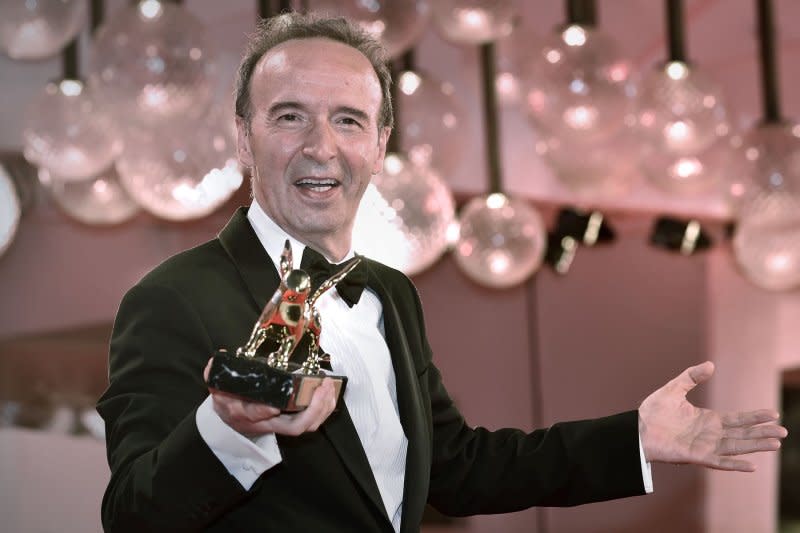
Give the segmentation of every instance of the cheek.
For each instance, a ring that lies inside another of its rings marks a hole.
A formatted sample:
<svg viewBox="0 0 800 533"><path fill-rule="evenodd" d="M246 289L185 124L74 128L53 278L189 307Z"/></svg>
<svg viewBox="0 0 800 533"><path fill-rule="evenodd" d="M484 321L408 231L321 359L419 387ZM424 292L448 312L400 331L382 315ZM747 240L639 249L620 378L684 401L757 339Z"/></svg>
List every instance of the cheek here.
<svg viewBox="0 0 800 533"><path fill-rule="evenodd" d="M273 139L262 145L261 155L260 159L262 166L269 166L270 172L283 172L293 158L300 150L301 143L294 139Z"/></svg>
<svg viewBox="0 0 800 533"><path fill-rule="evenodd" d="M357 148L353 153L353 164L367 174L371 175L377 159L378 153L377 147L372 145L362 144L357 147Z"/></svg>

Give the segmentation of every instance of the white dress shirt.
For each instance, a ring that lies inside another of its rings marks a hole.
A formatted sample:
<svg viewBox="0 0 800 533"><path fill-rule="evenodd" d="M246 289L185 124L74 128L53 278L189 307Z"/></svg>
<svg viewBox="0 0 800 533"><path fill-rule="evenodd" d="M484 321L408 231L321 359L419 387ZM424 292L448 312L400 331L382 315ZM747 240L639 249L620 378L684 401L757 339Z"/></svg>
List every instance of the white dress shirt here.
<svg viewBox="0 0 800 533"><path fill-rule="evenodd" d="M378 296L367 287L356 305L350 308L333 288L317 301L322 327L320 346L330 355L333 373L348 376L344 400L371 467L380 494L395 531L399 531L401 518L407 446L408 442L400 422L396 394L395 376L384 332L382 306ZM229 427L215 413L209 396L198 409L196 419L201 436L230 473L248 490L262 473L282 461L275 434L269 434L250 440ZM248 219L277 269L286 239L290 240L295 269L299 267L305 245L289 236L266 215L257 203L253 202L248 212ZM345 259L354 256L352 250Z"/></svg>
<svg viewBox="0 0 800 533"><path fill-rule="evenodd" d="M367 287L358 303L351 308L341 299L335 289L327 292L317 302L322 324L320 346L331 355L333 373L349 376L344 400L368 459L385 507L395 530L399 532L402 507L407 441L400 422L397 403L395 377L384 332L382 306L376 294ZM229 472L248 490L263 472L279 463L282 459L275 435L270 433L251 440L232 429L220 419L214 410L209 396L197 410L196 421L200 435ZM290 239L295 269L299 267L305 245L289 236L253 200L247 216L261 243L279 271L279 260L286 239ZM653 491L650 465L645 459L640 436L639 446L644 486L647 494ZM345 259L354 256L352 249Z"/></svg>

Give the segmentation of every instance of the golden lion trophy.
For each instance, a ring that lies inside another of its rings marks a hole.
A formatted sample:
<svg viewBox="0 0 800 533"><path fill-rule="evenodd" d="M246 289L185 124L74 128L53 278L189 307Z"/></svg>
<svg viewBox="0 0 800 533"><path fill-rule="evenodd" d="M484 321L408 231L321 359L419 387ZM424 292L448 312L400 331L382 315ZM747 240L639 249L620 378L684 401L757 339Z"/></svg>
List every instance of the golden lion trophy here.
<svg viewBox="0 0 800 533"><path fill-rule="evenodd" d="M280 261L281 279L280 285L265 306L247 342L233 354L224 349L217 350L214 355L207 384L212 388L278 408L283 412L295 412L303 410L309 405L313 392L326 376L333 379L338 402L346 386L347 377L326 374L320 366L331 358L320 349L321 320L315 305L320 296L332 288L357 266L361 260L357 257L348 262L342 270L329 278L311 295L311 277L302 269L293 269L291 245L287 239Z"/></svg>

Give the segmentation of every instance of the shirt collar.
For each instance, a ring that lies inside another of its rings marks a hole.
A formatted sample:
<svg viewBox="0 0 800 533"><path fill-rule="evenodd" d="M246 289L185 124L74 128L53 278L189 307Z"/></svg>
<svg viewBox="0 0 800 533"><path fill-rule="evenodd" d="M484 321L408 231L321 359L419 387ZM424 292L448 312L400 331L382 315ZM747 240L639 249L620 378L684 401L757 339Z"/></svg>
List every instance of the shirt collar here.
<svg viewBox="0 0 800 533"><path fill-rule="evenodd" d="M291 236L267 215L254 198L247 212L247 217L261 244L273 262L278 272L280 272L279 261L283 251L286 239L289 239L292 248L293 268L299 268L303 252L306 245ZM354 252L352 248L341 262L348 260L354 256Z"/></svg>

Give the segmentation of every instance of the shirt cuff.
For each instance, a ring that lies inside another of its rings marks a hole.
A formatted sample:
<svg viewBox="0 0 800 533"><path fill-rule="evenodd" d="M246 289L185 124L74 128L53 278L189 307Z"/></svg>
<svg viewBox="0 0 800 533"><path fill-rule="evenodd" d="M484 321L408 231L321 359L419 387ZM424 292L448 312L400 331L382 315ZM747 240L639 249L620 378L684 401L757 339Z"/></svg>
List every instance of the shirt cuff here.
<svg viewBox="0 0 800 533"><path fill-rule="evenodd" d="M211 396L208 396L196 411L196 424L201 437L232 476L237 479L245 490L249 490L262 473L280 463L282 459L275 434L269 433L251 440L234 430L225 423L221 419L213 409Z"/></svg>
<svg viewBox="0 0 800 533"><path fill-rule="evenodd" d="M641 440L641 434L638 438L639 442L639 448L641 465L644 489L646 494L650 494L654 491L653 487L653 483L651 469L651 463L646 461Z"/></svg>

